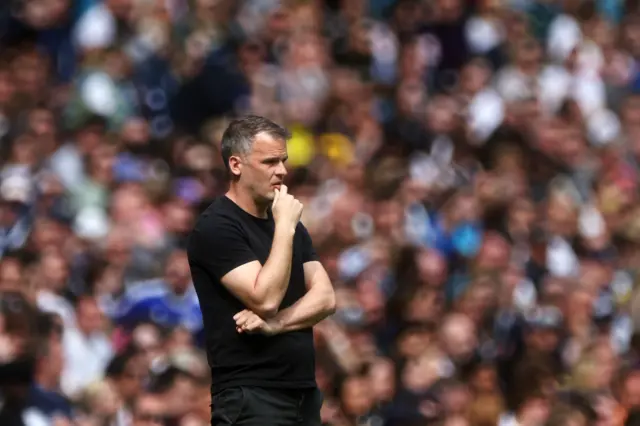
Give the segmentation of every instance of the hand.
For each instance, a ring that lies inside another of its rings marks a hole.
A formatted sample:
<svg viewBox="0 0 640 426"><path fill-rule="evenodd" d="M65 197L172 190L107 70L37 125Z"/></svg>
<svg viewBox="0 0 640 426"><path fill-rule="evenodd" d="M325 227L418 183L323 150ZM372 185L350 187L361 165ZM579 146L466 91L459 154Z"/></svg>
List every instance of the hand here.
<svg viewBox="0 0 640 426"><path fill-rule="evenodd" d="M272 335L276 334L280 331L276 321L266 321L261 318L250 310L244 310L234 315L233 319L236 321L236 329L238 333L250 333L248 334L260 333L266 335Z"/></svg>
<svg viewBox="0 0 640 426"><path fill-rule="evenodd" d="M272 211L276 225L289 226L294 229L300 220L303 209L303 204L288 193L288 189L286 185L282 185L279 191L277 188L275 191L275 196L272 205Z"/></svg>

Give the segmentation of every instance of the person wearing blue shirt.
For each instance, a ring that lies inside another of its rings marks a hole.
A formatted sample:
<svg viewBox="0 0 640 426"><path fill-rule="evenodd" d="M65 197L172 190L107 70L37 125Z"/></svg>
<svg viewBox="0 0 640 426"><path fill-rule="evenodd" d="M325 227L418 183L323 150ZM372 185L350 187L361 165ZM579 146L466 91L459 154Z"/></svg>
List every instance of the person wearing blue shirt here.
<svg viewBox="0 0 640 426"><path fill-rule="evenodd" d="M169 257L166 267L164 277L132 284L124 293L111 313L116 323L130 330L140 323L147 322L152 322L162 327L168 328L182 326L191 332L197 342L202 343L202 317L197 296L192 285L186 254L184 250L180 249L173 252Z"/></svg>

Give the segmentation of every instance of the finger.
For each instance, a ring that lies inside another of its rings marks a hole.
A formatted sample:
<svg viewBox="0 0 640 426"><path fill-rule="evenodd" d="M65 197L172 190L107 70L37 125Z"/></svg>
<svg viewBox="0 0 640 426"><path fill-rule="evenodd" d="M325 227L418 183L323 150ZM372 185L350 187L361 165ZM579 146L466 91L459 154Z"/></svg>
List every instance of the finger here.
<svg viewBox="0 0 640 426"><path fill-rule="evenodd" d="M243 333L243 329L240 327L236 327L236 331L239 333Z"/></svg>
<svg viewBox="0 0 640 426"><path fill-rule="evenodd" d="M252 331L258 328L260 328L263 322L260 318L256 318L249 321L248 321L244 328L244 329L248 331Z"/></svg>
<svg viewBox="0 0 640 426"><path fill-rule="evenodd" d="M246 318L247 314L248 316L248 311L241 311L243 312L239 312L233 316L234 321L237 323L238 321L242 321L243 318Z"/></svg>
<svg viewBox="0 0 640 426"><path fill-rule="evenodd" d="M236 321L236 325L240 326L246 323L254 314L249 311L250 312L246 312L238 317L235 321Z"/></svg>
<svg viewBox="0 0 640 426"><path fill-rule="evenodd" d="M286 185L282 184L280 187L280 195L284 195L288 194L288 187Z"/></svg>
<svg viewBox="0 0 640 426"><path fill-rule="evenodd" d="M246 310L243 310L234 315L233 319L236 320L241 316L247 312L249 311L245 309Z"/></svg>
<svg viewBox="0 0 640 426"><path fill-rule="evenodd" d="M239 327L243 328L247 323L248 319L246 318L241 318L236 321L236 326Z"/></svg>
<svg viewBox="0 0 640 426"><path fill-rule="evenodd" d="M280 191L279 189L275 189L275 193L274 198L272 203L272 207L274 207L279 199Z"/></svg>

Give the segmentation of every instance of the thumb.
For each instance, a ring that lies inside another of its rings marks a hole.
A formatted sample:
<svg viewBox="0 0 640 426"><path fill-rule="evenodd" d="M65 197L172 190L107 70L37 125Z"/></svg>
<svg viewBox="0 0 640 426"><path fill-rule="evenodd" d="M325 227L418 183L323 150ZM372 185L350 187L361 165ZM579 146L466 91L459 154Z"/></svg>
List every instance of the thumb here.
<svg viewBox="0 0 640 426"><path fill-rule="evenodd" d="M276 204L279 198L280 192L278 189L275 189L275 193L274 198L272 204L272 208L275 207Z"/></svg>

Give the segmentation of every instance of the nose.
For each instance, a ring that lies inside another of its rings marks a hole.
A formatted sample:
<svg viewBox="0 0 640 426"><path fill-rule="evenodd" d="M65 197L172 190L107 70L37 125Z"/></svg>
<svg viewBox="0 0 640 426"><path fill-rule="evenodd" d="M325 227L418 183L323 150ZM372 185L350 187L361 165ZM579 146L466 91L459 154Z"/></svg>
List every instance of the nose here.
<svg viewBox="0 0 640 426"><path fill-rule="evenodd" d="M276 169L275 175L279 177L283 177L287 175L287 169L284 163L285 162L280 161Z"/></svg>

